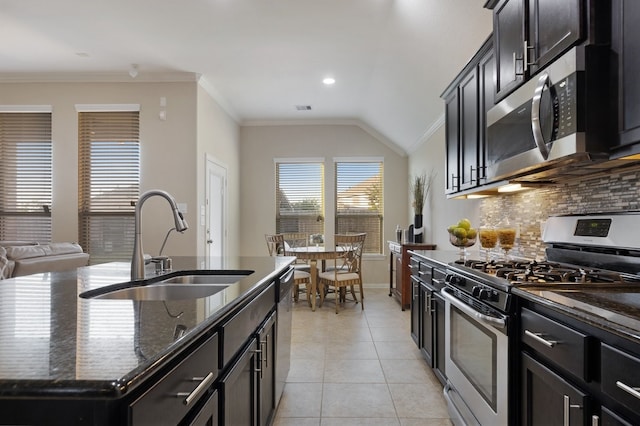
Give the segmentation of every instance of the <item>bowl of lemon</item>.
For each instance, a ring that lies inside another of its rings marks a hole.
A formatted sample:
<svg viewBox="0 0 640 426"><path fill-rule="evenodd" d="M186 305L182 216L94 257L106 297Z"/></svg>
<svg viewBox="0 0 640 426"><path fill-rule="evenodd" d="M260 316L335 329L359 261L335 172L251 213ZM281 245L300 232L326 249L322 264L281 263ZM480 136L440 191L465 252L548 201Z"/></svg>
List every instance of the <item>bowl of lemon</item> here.
<svg viewBox="0 0 640 426"><path fill-rule="evenodd" d="M471 222L466 218L459 221L455 224L448 227L447 230L449 234L449 240L452 245L460 249L460 255L462 259L467 255L466 248L473 246L476 243L478 234L476 229L472 227Z"/></svg>

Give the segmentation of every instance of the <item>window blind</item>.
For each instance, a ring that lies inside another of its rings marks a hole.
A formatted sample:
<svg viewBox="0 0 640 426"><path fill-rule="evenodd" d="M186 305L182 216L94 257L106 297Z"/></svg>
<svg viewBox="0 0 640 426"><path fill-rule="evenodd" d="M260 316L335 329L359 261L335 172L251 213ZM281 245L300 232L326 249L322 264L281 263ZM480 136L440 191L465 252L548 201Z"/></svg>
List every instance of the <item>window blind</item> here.
<svg viewBox="0 0 640 426"><path fill-rule="evenodd" d="M122 260L129 260L133 251L135 203L139 197L140 187L140 163L139 114L136 110L125 112L79 112L79 239L84 251L90 253L92 263L99 263Z"/></svg>
<svg viewBox="0 0 640 426"><path fill-rule="evenodd" d="M340 161L335 163L336 179L336 216L335 221L337 234L367 232L364 249L364 253L382 253L383 245L383 213L384 209L383 200L383 161L366 162L354 161Z"/></svg>
<svg viewBox="0 0 640 426"><path fill-rule="evenodd" d="M52 165L51 112L33 112L21 113L3 112L0 116L0 240L22 240L44 242L51 242Z"/></svg>
<svg viewBox="0 0 640 426"><path fill-rule="evenodd" d="M310 235L317 234L324 235L324 166L322 162L276 162L276 233L305 233Z"/></svg>

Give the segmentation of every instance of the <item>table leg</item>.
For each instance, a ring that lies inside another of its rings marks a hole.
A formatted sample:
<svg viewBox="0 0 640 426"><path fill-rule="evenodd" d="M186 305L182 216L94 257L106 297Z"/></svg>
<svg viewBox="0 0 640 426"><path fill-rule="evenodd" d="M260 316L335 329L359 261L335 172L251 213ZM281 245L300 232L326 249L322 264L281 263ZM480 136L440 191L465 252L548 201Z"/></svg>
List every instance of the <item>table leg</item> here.
<svg viewBox="0 0 640 426"><path fill-rule="evenodd" d="M317 259L310 259L311 288L309 294L311 302L312 311L315 311L316 300L317 290Z"/></svg>

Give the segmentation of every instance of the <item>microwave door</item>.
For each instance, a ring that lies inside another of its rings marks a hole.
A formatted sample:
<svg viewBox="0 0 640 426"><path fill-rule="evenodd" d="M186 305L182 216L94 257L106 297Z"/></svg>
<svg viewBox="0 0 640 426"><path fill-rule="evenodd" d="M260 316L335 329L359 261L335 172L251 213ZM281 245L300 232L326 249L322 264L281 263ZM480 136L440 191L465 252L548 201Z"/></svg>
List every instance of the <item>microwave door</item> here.
<svg viewBox="0 0 640 426"><path fill-rule="evenodd" d="M536 86L534 92L531 109L531 126L534 141L544 160L548 160L550 151L548 146L555 138L555 130L557 129L558 107L558 101L549 77L548 73L544 72L539 78Z"/></svg>

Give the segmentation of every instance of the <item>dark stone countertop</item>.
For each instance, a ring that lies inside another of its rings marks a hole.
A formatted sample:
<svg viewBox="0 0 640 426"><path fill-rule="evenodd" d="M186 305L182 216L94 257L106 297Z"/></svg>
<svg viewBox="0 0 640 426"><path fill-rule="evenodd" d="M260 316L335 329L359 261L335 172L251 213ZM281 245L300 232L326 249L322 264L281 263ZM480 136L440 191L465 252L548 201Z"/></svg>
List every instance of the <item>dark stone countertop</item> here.
<svg viewBox="0 0 640 426"><path fill-rule="evenodd" d="M430 261L443 267L447 267L449 264L454 262L460 259L459 251L455 250L410 250L410 253L415 255L425 260Z"/></svg>
<svg viewBox="0 0 640 426"><path fill-rule="evenodd" d="M513 288L513 294L565 314L576 319L629 340L636 344L640 344L640 285L637 289L630 287L617 289L613 288L590 288L588 283L579 288L569 289L556 289L548 287Z"/></svg>
<svg viewBox="0 0 640 426"><path fill-rule="evenodd" d="M295 258L285 257L245 257L227 260L228 269L254 270L252 274L212 296L193 300L147 301L83 299L77 296L82 292L108 285L130 281L130 264L115 262L80 268L73 271L37 274L0 281L0 397L32 396L79 397L118 397L127 393L205 334L237 306L255 296L289 265ZM203 270L204 259L173 257L173 270Z"/></svg>

